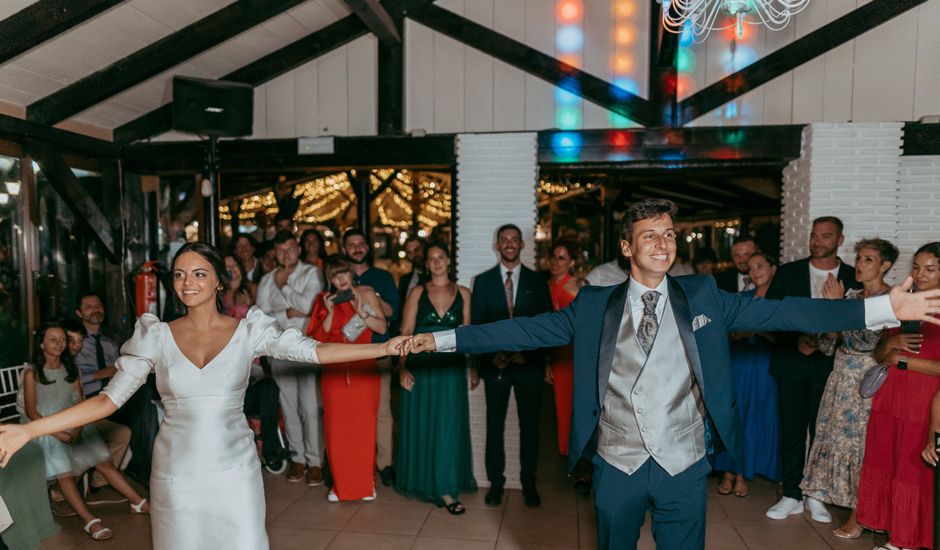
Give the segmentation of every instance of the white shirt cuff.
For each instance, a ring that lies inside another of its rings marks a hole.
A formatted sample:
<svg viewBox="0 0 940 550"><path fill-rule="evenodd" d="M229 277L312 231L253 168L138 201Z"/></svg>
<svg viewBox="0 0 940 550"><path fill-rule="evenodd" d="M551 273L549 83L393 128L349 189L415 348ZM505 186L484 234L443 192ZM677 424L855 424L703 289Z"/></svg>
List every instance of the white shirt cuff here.
<svg viewBox="0 0 940 550"><path fill-rule="evenodd" d="M441 352L451 352L455 351L457 346L455 330L448 330L446 331L439 331L431 333L434 339L436 347L436 351Z"/></svg>
<svg viewBox="0 0 940 550"><path fill-rule="evenodd" d="M865 316L866 328L870 330L877 330L896 327L900 325L900 323L894 314L893 309L890 303L890 297L887 295L883 295L865 299Z"/></svg>

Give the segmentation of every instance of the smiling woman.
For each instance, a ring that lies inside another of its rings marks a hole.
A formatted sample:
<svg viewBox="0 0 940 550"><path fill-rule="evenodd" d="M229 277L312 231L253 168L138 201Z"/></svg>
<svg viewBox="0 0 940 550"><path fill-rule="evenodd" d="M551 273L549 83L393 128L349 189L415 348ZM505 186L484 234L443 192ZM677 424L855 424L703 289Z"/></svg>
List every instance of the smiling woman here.
<svg viewBox="0 0 940 550"><path fill-rule="evenodd" d="M133 337L124 345L117 366L119 372L101 394L78 405L23 426L0 426L0 446L3 464L30 439L80 426L110 414L139 388L153 370L167 415L155 442L151 483L153 544L156 550L201 549L211 547L251 550L268 548L263 487L253 437L243 417L243 404L252 358L261 355L312 363L331 363L371 359L399 352L402 337L383 344L323 344L304 337L295 328L280 332L275 321L253 307L242 321L222 314L220 299L227 277L222 256L206 243L190 243L181 248L172 262L175 297L186 310L186 315L166 324L150 313L140 317Z"/></svg>

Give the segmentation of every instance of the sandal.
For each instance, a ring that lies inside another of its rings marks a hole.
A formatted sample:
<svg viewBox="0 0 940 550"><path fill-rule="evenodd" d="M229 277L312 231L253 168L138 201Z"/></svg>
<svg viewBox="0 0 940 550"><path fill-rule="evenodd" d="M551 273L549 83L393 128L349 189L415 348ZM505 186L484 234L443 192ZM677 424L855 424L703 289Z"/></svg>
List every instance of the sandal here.
<svg viewBox="0 0 940 550"><path fill-rule="evenodd" d="M449 514L454 515L460 515L466 513L466 508L459 501L455 501L451 503L446 505L446 508Z"/></svg>
<svg viewBox="0 0 940 550"><path fill-rule="evenodd" d="M131 514L149 514L149 510L143 510L144 507L147 503L149 499L143 498L139 503L135 504L130 504Z"/></svg>
<svg viewBox="0 0 940 550"><path fill-rule="evenodd" d="M838 538L845 539L857 539L864 532L864 528L859 525L856 530L852 531L847 531L841 528L836 529L832 531L833 535Z"/></svg>
<svg viewBox="0 0 940 550"><path fill-rule="evenodd" d="M103 522L100 518L94 518L84 525L83 530L90 535L93 540L99 541L111 539L113 535L113 531L109 528L104 526L100 526L101 528L92 533L92 526L99 525Z"/></svg>
<svg viewBox="0 0 940 550"><path fill-rule="evenodd" d="M736 479L734 483L734 496L741 498L748 496L749 492L749 488L746 481L742 479ZM739 485L743 485L743 490L739 489Z"/></svg>

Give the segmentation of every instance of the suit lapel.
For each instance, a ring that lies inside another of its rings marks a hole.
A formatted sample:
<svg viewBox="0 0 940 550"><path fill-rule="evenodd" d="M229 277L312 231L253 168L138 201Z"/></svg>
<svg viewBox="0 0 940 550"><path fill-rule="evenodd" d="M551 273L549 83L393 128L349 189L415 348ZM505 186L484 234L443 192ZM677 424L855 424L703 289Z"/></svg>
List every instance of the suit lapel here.
<svg viewBox="0 0 940 550"><path fill-rule="evenodd" d="M794 296L811 297L812 295L812 291L810 279L810 264L808 259L803 262L801 267L802 273L798 280L799 287L797 288L797 292L793 294Z"/></svg>
<svg viewBox="0 0 940 550"><path fill-rule="evenodd" d="M667 276L669 299L678 327L679 332L694 374L700 390L704 392L704 387L701 362L692 326L692 317L688 300L681 286L671 277Z"/></svg>
<svg viewBox="0 0 940 550"><path fill-rule="evenodd" d="M627 298L629 279L625 282L620 284L608 297L600 336L600 343L598 355L598 403L603 403L611 370L622 318L624 314L625 305Z"/></svg>

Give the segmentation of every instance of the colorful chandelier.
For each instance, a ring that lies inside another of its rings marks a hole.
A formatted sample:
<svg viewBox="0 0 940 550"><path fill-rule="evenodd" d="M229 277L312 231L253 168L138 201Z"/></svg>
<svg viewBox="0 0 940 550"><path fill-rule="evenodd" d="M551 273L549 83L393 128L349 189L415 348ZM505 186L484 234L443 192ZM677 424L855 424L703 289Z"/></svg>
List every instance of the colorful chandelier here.
<svg viewBox="0 0 940 550"><path fill-rule="evenodd" d="M682 33L687 27L695 43L703 42L712 30L719 30L735 26L739 36L743 34L744 24L763 25L774 31L781 30L787 26L791 17L808 6L810 0L657 0L663 5L662 14L664 29L674 33Z"/></svg>

